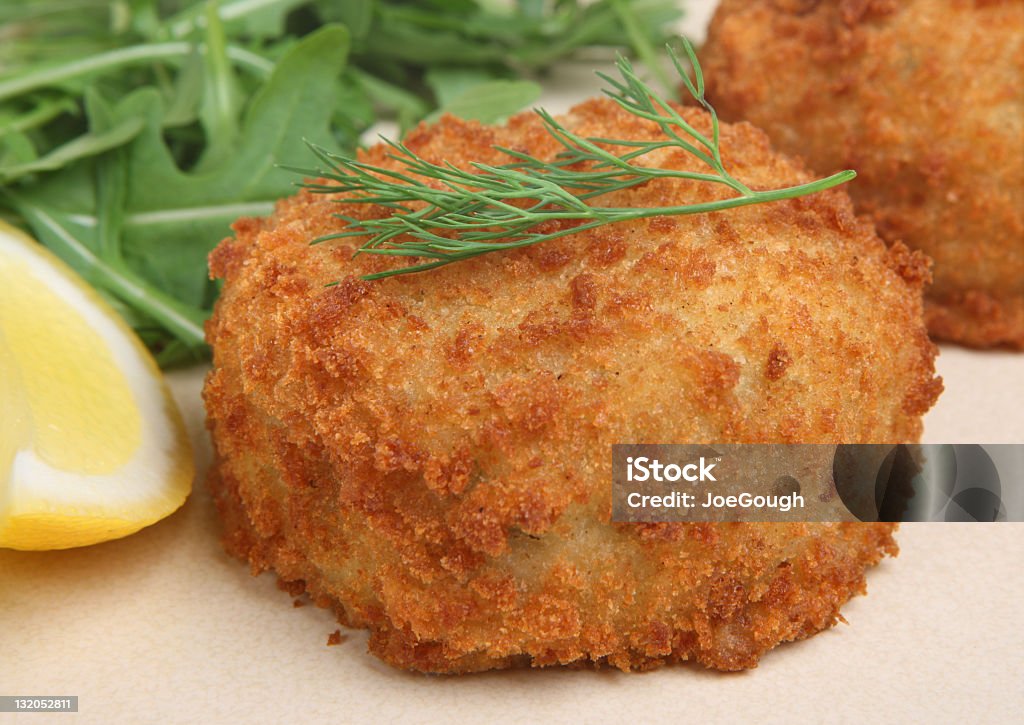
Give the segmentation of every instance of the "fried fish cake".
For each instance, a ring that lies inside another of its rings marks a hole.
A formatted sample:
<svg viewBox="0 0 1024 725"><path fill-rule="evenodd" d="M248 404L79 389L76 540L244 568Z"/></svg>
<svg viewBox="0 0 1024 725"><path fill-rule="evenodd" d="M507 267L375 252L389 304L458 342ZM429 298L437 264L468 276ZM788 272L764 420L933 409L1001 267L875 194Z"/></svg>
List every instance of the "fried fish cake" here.
<svg viewBox="0 0 1024 725"><path fill-rule="evenodd" d="M708 79L710 100L726 120L747 120L764 129L781 151L801 155L820 174L853 167L861 176L848 189L860 211L871 215L882 237L925 252L934 259L934 283L927 292L926 319L934 337L976 347L1024 348L1024 1L1011 0L723 0L714 17L700 58Z"/></svg>
<svg viewBox="0 0 1024 725"><path fill-rule="evenodd" d="M382 210L304 191L281 202L268 220L244 219L210 257L212 272L225 286L207 330L215 361L204 392L217 459L210 477L230 551L259 571L274 570L291 592L304 591L350 626L370 629L370 651L397 667L442 673L588 662L636 670L685 659L723 670L748 668L778 643L806 637L836 622L841 604L864 589L864 570L896 550L890 524L619 524L611 522L611 444L623 442L912 442L921 434L921 417L941 390L921 312L926 263L900 245L888 249L840 189L815 196L708 215L657 218L599 227L536 246L486 255L424 273L364 282L359 276L395 265L394 259L353 254L358 237L310 246L310 240L345 227L338 213L363 219ZM559 149L534 115L519 115L502 128L448 118L413 131L405 143L431 161L503 163L495 144L552 159ZM806 182L810 177L800 164L773 151L761 131L740 123L722 127L724 163L744 182L755 187ZM576 106L562 121L582 136L660 139L660 129L603 99ZM709 201L726 193L718 186L681 180L661 180L600 198L601 205L648 206ZM665 149L647 161L665 168L698 168L689 154ZM391 167L385 148L374 147L362 159ZM687 120L708 134L707 116L687 108Z"/></svg>

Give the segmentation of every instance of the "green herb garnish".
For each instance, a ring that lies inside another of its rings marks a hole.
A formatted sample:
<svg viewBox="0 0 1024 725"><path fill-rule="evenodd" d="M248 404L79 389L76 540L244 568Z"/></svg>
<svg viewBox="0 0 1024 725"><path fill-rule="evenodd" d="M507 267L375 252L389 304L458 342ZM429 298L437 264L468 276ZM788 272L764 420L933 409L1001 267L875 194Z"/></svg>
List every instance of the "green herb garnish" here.
<svg viewBox="0 0 1024 725"><path fill-rule="evenodd" d="M394 119L401 130L440 109L491 123L533 102L541 89L527 77L582 47L628 47L643 56L679 15L677 0L518 1L504 6L485 0L225 0L61 0L53 2L0 1L0 219L25 228L78 271L119 310L165 366L205 356L202 327L218 291L207 275L206 254L226 235L236 217L269 214L275 200L293 192L293 177L277 165L302 163L308 157L304 137L335 153L353 153L363 132L380 119Z"/></svg>
<svg viewBox="0 0 1024 725"><path fill-rule="evenodd" d="M349 237L369 237L356 253L425 258L431 261L363 276L368 280L424 271L485 254L542 243L599 226L657 216L695 214L800 197L837 186L856 177L851 169L807 184L772 190L752 190L726 171L721 158L718 117L706 98L703 75L691 43L682 41L696 79L691 80L671 47L667 46L672 61L690 94L710 115L713 135L710 139L695 129L663 98L637 76L627 58L618 58L619 79L597 74L612 87L604 92L628 112L657 123L665 138L654 141L632 141L602 138L584 138L570 131L544 110L536 110L546 129L564 148L552 161L544 161L526 153L496 146L513 160L501 166L474 163L466 170L427 161L401 143L388 141L392 149L391 158L402 165L401 171L371 165L313 146L315 152L331 169L299 172L335 182L304 184L316 193L348 193L340 202L373 204L391 209L394 213L370 220L337 214L347 225L344 231L320 237L314 243ZM587 203L594 198L653 180L670 178L691 180L727 186L737 195L713 202L661 207L594 207ZM647 154L663 148L681 148L708 166L707 173L644 167L638 163ZM556 220L576 221L580 224L552 232L536 232L537 225ZM440 182L444 188L433 188L427 181Z"/></svg>

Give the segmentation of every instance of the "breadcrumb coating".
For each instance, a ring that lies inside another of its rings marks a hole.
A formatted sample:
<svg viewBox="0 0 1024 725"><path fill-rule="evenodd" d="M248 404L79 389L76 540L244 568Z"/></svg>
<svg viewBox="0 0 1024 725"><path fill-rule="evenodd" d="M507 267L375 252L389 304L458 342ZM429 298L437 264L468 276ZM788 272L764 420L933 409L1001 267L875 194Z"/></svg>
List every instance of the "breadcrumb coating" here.
<svg viewBox="0 0 1024 725"><path fill-rule="evenodd" d="M998 346L1024 350L1024 1L1005 0L723 0L714 17L700 58L708 78L708 97L726 120L747 120L764 129L781 151L803 155L811 167L824 174L851 167L861 175L848 189L859 210L871 216L884 240L902 242L934 258L934 283L927 292L926 318L934 337L980 348Z"/></svg>
<svg viewBox="0 0 1024 725"><path fill-rule="evenodd" d="M619 442L913 442L921 434L921 417L941 390L923 320L921 290L929 275L924 260L900 245L887 248L841 190L811 197L699 216L664 218L606 226L529 248L487 255L432 271L366 282L359 275L386 268L395 260L354 253L358 238L310 246L310 240L343 227L336 212L362 218L379 210L304 191L280 202L270 219L242 219L210 257L212 274L225 284L207 331L215 359L204 392L217 459L210 480L224 524L226 548L258 572L274 570L292 595L304 591L350 626L370 629L370 651L397 667L440 673L589 662L636 670L687 659L724 671L754 667L762 654L782 642L804 638L837 622L840 605L864 589L864 569L897 552L890 524L616 524L611 522L611 447ZM502 128L446 118L410 133L407 146L432 161L503 163L495 143L550 158L558 148L533 115L518 115ZM724 162L737 177L754 187L810 181L801 164L772 151L764 134L745 123L722 127ZM660 131L604 99L575 107L563 120L577 133L594 137L655 138ZM648 184L599 200L608 206L674 204L719 198L722 189L677 179ZM695 168L692 156L666 151L655 160L662 167ZM393 166L379 145L361 157ZM706 131L706 116L686 108L687 120Z"/></svg>

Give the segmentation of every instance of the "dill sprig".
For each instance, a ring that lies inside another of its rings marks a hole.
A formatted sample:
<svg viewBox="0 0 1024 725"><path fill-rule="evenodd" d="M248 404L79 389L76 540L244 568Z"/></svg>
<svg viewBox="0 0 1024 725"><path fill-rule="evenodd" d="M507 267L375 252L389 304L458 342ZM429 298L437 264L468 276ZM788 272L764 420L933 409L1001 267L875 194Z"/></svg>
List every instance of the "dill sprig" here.
<svg viewBox="0 0 1024 725"><path fill-rule="evenodd" d="M727 171L721 157L719 119L705 96L704 77L691 44L683 38L683 47L695 75L692 80L671 47L667 46L672 63L690 94L711 117L711 139L694 128L674 107L639 78L627 58L617 58L618 79L597 73L610 87L603 92L630 113L658 124L664 138L652 141L583 137L572 132L543 109L535 110L547 131L564 149L548 162L530 154L498 146L494 147L511 158L508 164L496 165L473 162L469 170L425 160L402 143L386 140L392 151L387 155L401 166L398 170L380 167L310 146L329 169L313 171L294 170L331 181L303 184L316 193L347 194L338 202L374 204L392 210L388 215L372 219L359 219L340 213L335 216L347 223L343 231L317 238L312 243L351 237L368 237L356 253L424 258L425 262L363 276L368 280L428 270L488 253L542 243L600 226L658 216L697 214L799 197L837 186L857 176L850 169L810 183L774 190L752 190ZM656 207L597 207L589 204L594 198L658 179L684 179L722 185L735 192L735 196L708 202ZM702 172L648 167L638 164L647 154L666 148L683 149L708 168ZM566 220L580 223L554 231L537 231L545 222ZM426 181L441 182L437 189Z"/></svg>

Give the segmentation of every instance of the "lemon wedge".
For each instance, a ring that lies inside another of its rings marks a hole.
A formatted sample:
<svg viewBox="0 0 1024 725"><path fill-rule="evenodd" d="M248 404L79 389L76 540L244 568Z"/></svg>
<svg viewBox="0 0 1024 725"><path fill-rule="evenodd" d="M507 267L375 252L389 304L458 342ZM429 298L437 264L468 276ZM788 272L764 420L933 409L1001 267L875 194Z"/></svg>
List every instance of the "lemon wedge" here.
<svg viewBox="0 0 1024 725"><path fill-rule="evenodd" d="M91 544L126 536L171 514L182 505L191 488L195 466L182 418L152 357L116 312L57 257L18 230L0 223L0 547L28 550L61 549Z"/></svg>

